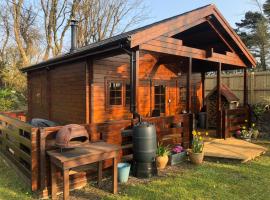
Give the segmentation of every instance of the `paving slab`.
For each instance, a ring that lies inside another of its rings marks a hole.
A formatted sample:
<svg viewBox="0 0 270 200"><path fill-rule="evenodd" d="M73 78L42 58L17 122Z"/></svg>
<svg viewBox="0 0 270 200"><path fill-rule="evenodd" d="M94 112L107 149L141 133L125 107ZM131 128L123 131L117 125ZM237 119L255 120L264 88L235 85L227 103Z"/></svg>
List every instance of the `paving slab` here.
<svg viewBox="0 0 270 200"><path fill-rule="evenodd" d="M266 148L256 144L242 140L233 138L229 138L225 140L223 139L213 139L205 142L204 152L206 157L230 159L238 160L242 162L246 162L255 158L265 153L267 150Z"/></svg>

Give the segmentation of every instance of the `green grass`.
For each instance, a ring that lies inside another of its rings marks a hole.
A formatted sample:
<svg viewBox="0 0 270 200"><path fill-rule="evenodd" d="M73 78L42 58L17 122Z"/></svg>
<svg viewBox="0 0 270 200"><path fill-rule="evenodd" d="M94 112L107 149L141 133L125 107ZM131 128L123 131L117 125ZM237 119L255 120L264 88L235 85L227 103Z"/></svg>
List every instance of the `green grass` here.
<svg viewBox="0 0 270 200"><path fill-rule="evenodd" d="M16 175L15 171L5 162L0 156L0 200L25 200L32 199L30 190L27 187L24 182L22 182L20 178Z"/></svg>
<svg viewBox="0 0 270 200"><path fill-rule="evenodd" d="M143 183L131 182L126 185L121 185L119 195L112 195L89 185L83 189L72 192L72 199L78 200L91 198L96 199L102 198L106 200L157 200L194 199L198 200L203 199L228 200L246 200L244 199L268 200L270 196L270 151L266 154L250 162L243 164L232 163L228 162L226 163L206 162L201 166L196 167L187 163L170 171L164 176L155 178L151 182ZM31 199L31 194L15 174L14 171L7 166L0 157L0 199L7 200L11 199L26 200ZM270 149L270 142L266 142L262 144Z"/></svg>
<svg viewBox="0 0 270 200"><path fill-rule="evenodd" d="M270 155L269 152L256 160L244 164L228 163L220 163L206 162L201 166L197 167L183 166L184 169L180 170L179 173L170 174L169 177L158 179L146 184L141 184L124 186L122 193L122 195L114 196L111 195L103 198L110 200L116 199L119 200L129 199L144 200L172 200L179 199L183 200L188 199L218 199L231 200L242 199L240 200L248 199L265 200L270 199ZM269 142L266 146L270 148Z"/></svg>

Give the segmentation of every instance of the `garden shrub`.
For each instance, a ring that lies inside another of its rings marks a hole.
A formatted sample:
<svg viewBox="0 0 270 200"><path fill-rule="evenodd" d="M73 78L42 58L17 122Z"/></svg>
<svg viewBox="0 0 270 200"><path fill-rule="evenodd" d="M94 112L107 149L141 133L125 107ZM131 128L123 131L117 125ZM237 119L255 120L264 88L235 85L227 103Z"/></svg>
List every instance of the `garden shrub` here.
<svg viewBox="0 0 270 200"><path fill-rule="evenodd" d="M21 109L24 107L25 107L25 96L22 94L11 89L7 88L1 88L0 91L0 112L3 111L11 111Z"/></svg>

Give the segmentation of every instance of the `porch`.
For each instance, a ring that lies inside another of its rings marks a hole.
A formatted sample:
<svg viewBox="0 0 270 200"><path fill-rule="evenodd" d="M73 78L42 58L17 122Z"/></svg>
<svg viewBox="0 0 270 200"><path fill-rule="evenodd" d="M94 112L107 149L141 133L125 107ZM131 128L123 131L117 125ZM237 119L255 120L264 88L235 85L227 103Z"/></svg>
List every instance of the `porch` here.
<svg viewBox="0 0 270 200"><path fill-rule="evenodd" d="M228 138L227 140L219 139L209 139L209 140L205 142L204 152L206 158L217 159L223 159L232 160L244 163L257 157L265 153L267 150L266 148L246 141L233 138Z"/></svg>

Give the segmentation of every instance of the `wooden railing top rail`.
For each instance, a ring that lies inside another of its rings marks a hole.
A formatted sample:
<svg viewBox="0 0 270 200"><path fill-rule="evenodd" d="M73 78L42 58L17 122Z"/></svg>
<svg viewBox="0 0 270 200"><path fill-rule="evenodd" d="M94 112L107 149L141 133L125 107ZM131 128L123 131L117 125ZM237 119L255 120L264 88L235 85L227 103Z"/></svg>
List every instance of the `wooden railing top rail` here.
<svg viewBox="0 0 270 200"><path fill-rule="evenodd" d="M35 128L29 124L19 120L20 119L12 118L9 116L5 114L1 113L0 114L0 121L5 122L11 125L16 126L16 127L24 130L30 133L31 133L32 128Z"/></svg>

